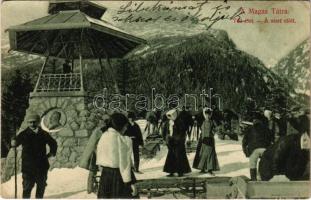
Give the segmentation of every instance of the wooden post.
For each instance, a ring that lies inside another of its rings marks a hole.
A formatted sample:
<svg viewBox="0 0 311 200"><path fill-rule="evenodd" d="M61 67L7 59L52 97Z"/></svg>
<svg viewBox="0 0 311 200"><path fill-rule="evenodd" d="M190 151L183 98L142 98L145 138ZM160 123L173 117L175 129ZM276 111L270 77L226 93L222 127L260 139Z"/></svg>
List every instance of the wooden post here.
<svg viewBox="0 0 311 200"><path fill-rule="evenodd" d="M196 198L196 181L194 177L193 182L193 198Z"/></svg>
<svg viewBox="0 0 311 200"><path fill-rule="evenodd" d="M14 178L15 182L15 193L14 195L16 200L17 198L17 146L15 141L14 150L14 174L15 178L14 176L15 180ZM14 139L16 142L17 133L16 135L17 131L16 129L15 133L15 137Z"/></svg>
<svg viewBox="0 0 311 200"><path fill-rule="evenodd" d="M104 67L101 59L99 56L99 61L101 72L101 77L100 75L101 81L101 83L103 88L107 87L107 83L106 80L107 82L106 75L104 73ZM105 87L103 82L105 81L106 82L106 86ZM105 80L104 80L103 79L103 75L104 77Z"/></svg>
<svg viewBox="0 0 311 200"><path fill-rule="evenodd" d="M45 60L43 64L40 72L39 75L38 79L35 86L34 92L36 92L39 85L40 79L41 81L42 74L44 70L46 65L49 58L49 52L48 55Z"/></svg>
<svg viewBox="0 0 311 200"><path fill-rule="evenodd" d="M79 58L80 72L81 87L80 85L81 88L81 91L85 91L84 90L83 84L84 86L83 81L83 68L82 63L83 65L82 60L81 49L80 47L79 54Z"/></svg>
<svg viewBox="0 0 311 200"><path fill-rule="evenodd" d="M115 74L111 64L110 61L110 59L108 54L104 49L105 57L106 55L106 59L108 66L108 67L112 75L112 77L114 84L115 92L118 94L120 94L120 92L119 88L117 84L116 78L116 74Z"/></svg>
<svg viewBox="0 0 311 200"><path fill-rule="evenodd" d="M81 87L81 91L84 91L83 76L83 68L82 63L83 65L82 60L82 47L83 37L84 29L82 29L80 36L79 52L79 57L80 71Z"/></svg>
<svg viewBox="0 0 311 200"><path fill-rule="evenodd" d="M71 63L71 73L74 73L74 58L73 56Z"/></svg>
<svg viewBox="0 0 311 200"><path fill-rule="evenodd" d="M113 81L114 83L114 87L117 94L120 94L120 92L119 88L117 84L116 78L116 74L113 69L110 61L110 59L107 55L107 60L106 58L108 66L112 74Z"/></svg>

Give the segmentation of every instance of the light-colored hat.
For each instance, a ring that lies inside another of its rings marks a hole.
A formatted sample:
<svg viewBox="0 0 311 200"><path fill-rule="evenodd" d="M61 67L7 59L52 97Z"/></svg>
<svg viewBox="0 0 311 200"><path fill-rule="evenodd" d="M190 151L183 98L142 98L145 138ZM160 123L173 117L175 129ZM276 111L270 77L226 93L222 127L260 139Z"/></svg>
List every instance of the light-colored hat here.
<svg viewBox="0 0 311 200"><path fill-rule="evenodd" d="M177 110L175 109L171 109L173 110L169 110L166 114L167 118L174 121L177 117Z"/></svg>
<svg viewBox="0 0 311 200"><path fill-rule="evenodd" d="M29 113L27 116L27 120L28 122L33 121L40 121L40 116L38 114L34 113Z"/></svg>
<svg viewBox="0 0 311 200"><path fill-rule="evenodd" d="M264 110L264 116L269 119L270 119L272 115L272 111L270 110L266 110L268 109Z"/></svg>

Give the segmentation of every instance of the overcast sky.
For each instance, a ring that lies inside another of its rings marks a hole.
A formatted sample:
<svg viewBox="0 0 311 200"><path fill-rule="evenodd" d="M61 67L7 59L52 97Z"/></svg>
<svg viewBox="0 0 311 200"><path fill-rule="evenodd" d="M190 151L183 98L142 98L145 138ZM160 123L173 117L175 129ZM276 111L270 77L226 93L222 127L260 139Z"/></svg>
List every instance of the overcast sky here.
<svg viewBox="0 0 311 200"><path fill-rule="evenodd" d="M252 18L255 20L264 20L266 16L268 19L275 18L295 18L296 24L270 24L263 24L259 23L251 24L236 24L229 21L223 21L216 24L214 28L222 29L227 31L229 35L236 44L238 48L260 58L268 67L274 65L280 59L288 53L301 42L310 36L310 7L309 2L283 1L264 1L232 2L228 1L233 10L235 8L243 7L246 13L245 18ZM38 1L13 1L3 2L1 8L1 23L2 43L7 45L7 34L3 34L3 31L10 26L20 24L33 19L47 15L48 2ZM125 2L120 2L98 1L96 2L107 7L109 12L105 14L108 21L110 16L121 4L125 4ZM267 9L270 14L264 15L255 15L249 14L249 8L260 9ZM276 8L287 9L289 13L286 15L273 15L271 11L272 8ZM211 2L203 8L209 10L214 6L220 2ZM188 1L186 2L180 2L186 5L192 3Z"/></svg>

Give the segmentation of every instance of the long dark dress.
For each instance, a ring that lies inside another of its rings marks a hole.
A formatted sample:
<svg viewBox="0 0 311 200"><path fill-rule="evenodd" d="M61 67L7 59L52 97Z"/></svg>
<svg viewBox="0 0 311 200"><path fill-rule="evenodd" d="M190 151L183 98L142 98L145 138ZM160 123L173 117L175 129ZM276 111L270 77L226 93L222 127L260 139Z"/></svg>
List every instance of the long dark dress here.
<svg viewBox="0 0 311 200"><path fill-rule="evenodd" d="M131 189L131 184L136 182L136 179L132 171L132 174L131 172L132 179L131 183L124 183L121 176L119 168L115 168L103 167L102 173L101 174L99 187L97 197L101 199L104 198L104 199L113 198L121 198L119 199L128 198L134 198L131 194L132 190Z"/></svg>
<svg viewBox="0 0 311 200"><path fill-rule="evenodd" d="M186 132L189 127L189 123L185 122L185 118L183 115L179 115L175 121L174 123L173 130L173 135L169 137L169 120L165 123L163 131L163 136L167 139L168 149L168 154L165 163L163 171L169 173L177 173L182 174L191 172L191 170L188 159L186 153L185 143L186 137Z"/></svg>
<svg viewBox="0 0 311 200"><path fill-rule="evenodd" d="M214 136L212 132L212 121L210 120L205 120L202 125L201 130L202 130L200 139L199 140L193 164L193 168L203 170L210 171L218 171L219 169L219 165L216 152L215 149L215 145Z"/></svg>

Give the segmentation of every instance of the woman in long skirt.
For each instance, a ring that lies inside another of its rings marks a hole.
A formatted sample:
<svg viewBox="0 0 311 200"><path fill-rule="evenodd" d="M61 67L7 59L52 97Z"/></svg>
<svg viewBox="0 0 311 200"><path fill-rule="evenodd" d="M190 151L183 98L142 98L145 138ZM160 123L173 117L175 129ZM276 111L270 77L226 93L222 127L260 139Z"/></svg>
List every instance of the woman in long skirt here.
<svg viewBox="0 0 311 200"><path fill-rule="evenodd" d="M111 119L109 127L103 134L100 139L97 146L97 165L102 166L102 172L101 174L98 192L98 198L133 198L134 195L137 195L137 191L135 185L136 180L133 172L132 171L132 163L131 156L133 151L132 148L132 141L128 136L124 136L128 124L128 120L126 116L120 113L115 113L111 115Z"/></svg>
<svg viewBox="0 0 311 200"><path fill-rule="evenodd" d="M219 165L216 152L215 149L215 143L213 131L213 123L211 119L211 110L209 109L205 109L204 108L203 113L205 120L202 125L201 128L201 136L199 140L193 164L193 168L198 169L200 169L202 173L206 172L207 171L210 175L214 175L212 171L218 171L219 169Z"/></svg>
<svg viewBox="0 0 311 200"><path fill-rule="evenodd" d="M167 116L168 120L165 125L163 131L163 137L166 138L167 143L168 147L168 152L164 166L163 171L169 173L168 177L174 176L174 173L178 173L178 176L181 177L185 174L191 172L191 170L188 159L186 153L185 140L186 142L186 132L190 126L190 122L187 121L188 116L184 113L179 113L174 109L167 112ZM191 115L190 118L191 120Z"/></svg>

